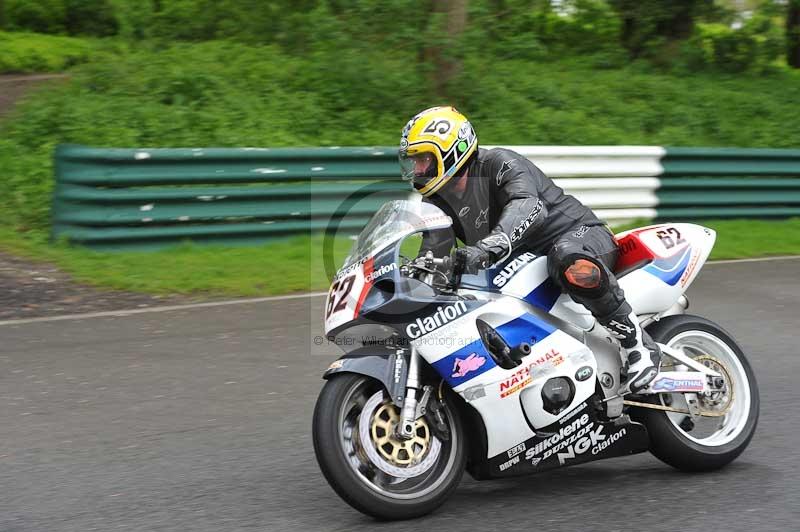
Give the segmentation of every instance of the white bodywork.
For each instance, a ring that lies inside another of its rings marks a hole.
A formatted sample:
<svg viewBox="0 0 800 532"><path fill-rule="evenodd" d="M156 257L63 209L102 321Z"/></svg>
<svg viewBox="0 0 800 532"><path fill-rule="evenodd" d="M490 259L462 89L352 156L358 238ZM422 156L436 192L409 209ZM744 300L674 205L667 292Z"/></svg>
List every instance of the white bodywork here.
<svg viewBox="0 0 800 532"><path fill-rule="evenodd" d="M595 320L586 308L574 302L566 295L559 295L549 312L529 300L531 292L548 281L546 257L523 258L524 266L515 265L512 272L501 280L495 277L495 284L502 283L501 295L472 290L468 294L488 300L486 304L451 321L435 331L412 342L425 360L433 364L449 356L454 351L480 339L475 320L479 318L496 328L527 315L551 324L554 330L543 339L532 345L532 350L519 367L509 370L496 366L453 388L481 414L487 430L489 457L494 456L532 437L535 429L546 427L573 410L595 392L598 374L618 375L621 364L618 345ZM619 278L628 300L640 317L655 317L674 308L707 259L715 239L714 231L693 224L669 224L636 229L639 239L656 257L652 262ZM541 389L545 382L556 376L568 377L576 386L574 400L560 413L554 416L543 409ZM668 249L656 234L672 227L679 235ZM591 368L592 377L580 382L576 378L578 369ZM616 394L617 381L606 391L609 396ZM674 261L675 267L663 266Z"/></svg>
<svg viewBox="0 0 800 532"><path fill-rule="evenodd" d="M480 413L487 429L489 457L495 456L532 438L536 431L562 421L597 392L599 382L607 402L616 398L621 413L622 399L616 396L621 365L619 345L583 306L564 296L548 276L547 258L523 253L463 284L462 299L442 299L441 305L428 305L426 315L419 315L411 322L404 322L405 334L414 348L411 359L421 356L447 383ZM636 229L619 235L620 257L616 267L630 270L620 272L619 283L640 319L651 321L685 309L684 293L708 257L715 240L715 232L695 224L665 224ZM326 334L356 320L361 306L371 288L373 280L401 268L396 262L375 264L375 257L412 233L451 226L451 219L435 206L421 202L395 201L387 203L363 230L345 264L335 278L326 303ZM503 369L482 339L476 321L480 319L511 348L528 343L532 350L513 369ZM543 408L542 387L553 377L564 377L574 393L571 402L553 415ZM701 379L687 373L668 375L662 386L700 388L702 379L715 378L711 372L693 366L689 357L676 353L686 366L697 371ZM403 404L403 416L414 417L415 400Z"/></svg>
<svg viewBox="0 0 800 532"><path fill-rule="evenodd" d="M625 292L626 298L636 313L641 316L663 312L676 303L696 277L708 257L715 242L716 234L713 230L695 224L680 223L651 226L622 233L617 237L623 237L635 230L640 238L659 258L679 257L679 266L685 261L685 268L671 272L658 268L654 263L630 272L618 281ZM684 242L668 249L656 235L665 227L678 229ZM663 282L653 283L653 273L672 274L678 277L677 282L670 284Z"/></svg>

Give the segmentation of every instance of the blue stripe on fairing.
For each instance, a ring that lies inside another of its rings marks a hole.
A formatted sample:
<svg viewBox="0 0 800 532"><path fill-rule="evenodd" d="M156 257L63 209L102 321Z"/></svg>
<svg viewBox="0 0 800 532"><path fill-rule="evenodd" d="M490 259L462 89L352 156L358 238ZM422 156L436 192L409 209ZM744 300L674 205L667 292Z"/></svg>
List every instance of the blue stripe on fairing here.
<svg viewBox="0 0 800 532"><path fill-rule="evenodd" d="M667 284L674 286L678 281L684 272L689 262L691 254L691 245L687 247L682 255L676 254L671 257L656 260L643 268L647 272L660 279Z"/></svg>
<svg viewBox="0 0 800 532"><path fill-rule="evenodd" d="M542 340L557 330L555 327L531 314L525 314L496 328L498 332L503 338L509 346L514 347L525 341L532 345Z"/></svg>
<svg viewBox="0 0 800 532"><path fill-rule="evenodd" d="M435 370L454 388L473 379L497 366L481 340L478 339L432 364ZM558 329L530 314L525 314L495 328L508 345L514 347L523 342L534 344L541 341ZM482 357L483 361L480 366L459 377L454 377L457 360L464 361L474 353L472 360L478 362Z"/></svg>
<svg viewBox="0 0 800 532"><path fill-rule="evenodd" d="M482 341L478 339L437 361L432 364L435 370L447 381L450 386L454 388L496 367L495 363L487 351ZM456 367L456 360L465 360L474 354L476 359L483 359L482 365L460 377L453 377Z"/></svg>
<svg viewBox="0 0 800 532"><path fill-rule="evenodd" d="M522 299L528 303L548 312L550 311L561 294L561 290L552 279L548 278Z"/></svg>

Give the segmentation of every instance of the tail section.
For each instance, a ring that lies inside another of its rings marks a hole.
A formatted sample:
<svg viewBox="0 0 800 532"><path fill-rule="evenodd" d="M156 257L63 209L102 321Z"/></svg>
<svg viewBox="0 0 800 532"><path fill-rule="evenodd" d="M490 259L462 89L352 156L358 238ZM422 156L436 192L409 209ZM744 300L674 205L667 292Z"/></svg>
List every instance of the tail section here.
<svg viewBox="0 0 800 532"><path fill-rule="evenodd" d="M663 312L673 305L693 281L707 259L715 242L716 234L713 230L695 224L678 223L655 225L623 232L616 236L620 249L620 256L615 268L616 275L628 301L637 314L647 314Z"/></svg>

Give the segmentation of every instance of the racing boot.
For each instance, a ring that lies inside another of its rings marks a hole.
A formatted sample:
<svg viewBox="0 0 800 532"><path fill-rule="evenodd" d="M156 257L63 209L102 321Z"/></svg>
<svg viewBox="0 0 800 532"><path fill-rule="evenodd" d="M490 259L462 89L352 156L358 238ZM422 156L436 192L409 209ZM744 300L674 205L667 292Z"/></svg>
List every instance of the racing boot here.
<svg viewBox="0 0 800 532"><path fill-rule="evenodd" d="M633 319L637 334L637 344L631 348L627 349L627 359L624 363L627 375L620 385L619 394L637 393L648 386L658 374L662 353L658 346L646 332L641 329L634 314Z"/></svg>
<svg viewBox="0 0 800 532"><path fill-rule="evenodd" d="M619 339L625 353L621 353L623 365L626 376L620 384L618 395L634 394L647 387L658 374L661 358L661 350L648 334L640 327L638 319L635 313L631 311L626 314L618 312L603 324L611 333ZM629 306L625 304L618 310L630 310Z"/></svg>

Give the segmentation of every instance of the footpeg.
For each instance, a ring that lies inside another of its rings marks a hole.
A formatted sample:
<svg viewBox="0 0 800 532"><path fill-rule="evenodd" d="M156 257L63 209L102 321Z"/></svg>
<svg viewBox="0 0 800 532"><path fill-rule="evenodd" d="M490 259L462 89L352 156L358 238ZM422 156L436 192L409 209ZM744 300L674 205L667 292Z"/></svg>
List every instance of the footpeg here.
<svg viewBox="0 0 800 532"><path fill-rule="evenodd" d="M620 418L622 414L624 403L623 397L619 395L614 396L609 398L604 401L605 405L606 416L610 419Z"/></svg>
<svg viewBox="0 0 800 532"><path fill-rule="evenodd" d="M617 417L614 419L614 423L615 427L619 427L626 426L631 424L631 418L626 414L624 414Z"/></svg>

